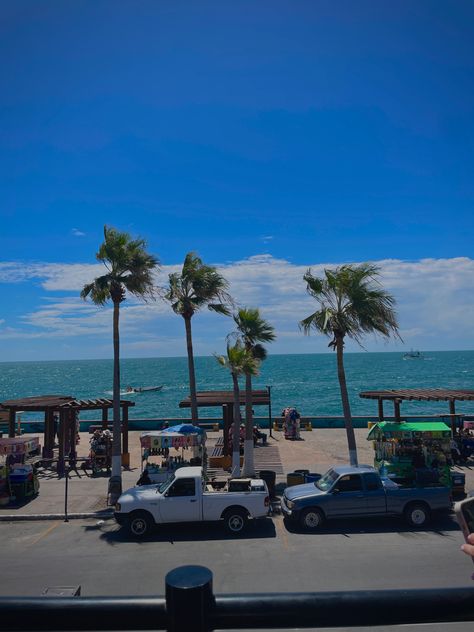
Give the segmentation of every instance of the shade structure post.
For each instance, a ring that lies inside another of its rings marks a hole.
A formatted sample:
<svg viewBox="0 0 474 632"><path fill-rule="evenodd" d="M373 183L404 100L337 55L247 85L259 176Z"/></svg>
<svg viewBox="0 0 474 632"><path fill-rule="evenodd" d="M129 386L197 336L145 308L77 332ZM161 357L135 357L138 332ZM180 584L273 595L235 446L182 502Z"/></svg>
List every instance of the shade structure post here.
<svg viewBox="0 0 474 632"><path fill-rule="evenodd" d="M384 415L383 400L384 399L380 398L378 400L378 416L379 422L383 422L384 420Z"/></svg>
<svg viewBox="0 0 474 632"><path fill-rule="evenodd" d="M9 412L9 438L14 438L15 436L16 413L15 409L10 409Z"/></svg>
<svg viewBox="0 0 474 632"><path fill-rule="evenodd" d="M400 400L396 399L394 399L394 414L395 420L397 423L401 423L400 406Z"/></svg>
<svg viewBox="0 0 474 632"><path fill-rule="evenodd" d="M108 423L108 409L106 408L102 408L102 428L103 430L107 429Z"/></svg>
<svg viewBox="0 0 474 632"><path fill-rule="evenodd" d="M44 440L43 455L46 458L52 458L53 454L55 438L54 415L54 410L49 408L45 412Z"/></svg>
<svg viewBox="0 0 474 632"><path fill-rule="evenodd" d="M70 422L69 435L70 439L69 454L69 466L70 468L73 464L75 468L77 457L77 451L76 447L77 445L77 441L78 411L74 410L70 410Z"/></svg>
<svg viewBox="0 0 474 632"><path fill-rule="evenodd" d="M59 425L58 440L59 448L58 453L57 472L59 476L63 476L65 471L65 449L66 439L67 411L63 410L60 410L59 417Z"/></svg>

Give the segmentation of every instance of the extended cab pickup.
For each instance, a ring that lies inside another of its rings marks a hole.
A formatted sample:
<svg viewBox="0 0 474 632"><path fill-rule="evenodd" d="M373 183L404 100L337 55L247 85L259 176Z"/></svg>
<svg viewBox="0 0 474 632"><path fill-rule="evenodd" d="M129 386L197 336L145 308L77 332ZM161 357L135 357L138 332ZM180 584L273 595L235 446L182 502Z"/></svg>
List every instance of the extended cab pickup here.
<svg viewBox="0 0 474 632"><path fill-rule="evenodd" d="M136 537L142 537L149 533L156 524L223 520L227 530L235 534L240 532L245 528L248 519L263 518L269 514L270 503L268 490L265 481L258 479L230 479L224 489L218 490L204 480L201 467L184 467L179 469L164 483L131 488L121 495L115 507L115 518L119 524L127 526L131 534ZM237 488L242 491L230 491Z"/></svg>
<svg viewBox="0 0 474 632"><path fill-rule="evenodd" d="M451 506L450 489L443 487L403 488L388 479L381 479L377 470L368 466L351 467L347 466L332 467L315 483L294 486L285 488L281 503L282 512L287 519L297 521L307 530L314 530L320 527L326 519L389 515L403 516L410 525L419 527L428 523L433 511L440 510L449 510Z"/></svg>

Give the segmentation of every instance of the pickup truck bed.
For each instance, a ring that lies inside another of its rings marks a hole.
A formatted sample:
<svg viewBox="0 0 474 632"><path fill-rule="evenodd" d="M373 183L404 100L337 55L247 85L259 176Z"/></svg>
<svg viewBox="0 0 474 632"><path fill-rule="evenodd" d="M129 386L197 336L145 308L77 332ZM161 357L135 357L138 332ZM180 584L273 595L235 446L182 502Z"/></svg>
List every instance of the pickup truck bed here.
<svg viewBox="0 0 474 632"><path fill-rule="evenodd" d="M437 511L451 509L450 489L443 487L417 488L402 488L386 478L382 480L375 469L367 466L355 467L340 466L332 468L315 483L294 486L285 489L281 504L282 512L287 519L297 521L305 528L311 530L319 528L326 519L337 518L365 517L386 515L393 516L403 516L411 526L420 527L428 523L432 514Z"/></svg>
<svg viewBox="0 0 474 632"><path fill-rule="evenodd" d="M119 524L127 526L131 534L139 538L147 534L158 524L223 520L228 531L237 534L244 529L249 519L263 518L268 515L270 504L268 490L264 481L259 479L238 479L230 480L226 489L216 489L203 479L201 467L185 467L177 470L165 483L131 488L122 494L116 505L115 518Z"/></svg>

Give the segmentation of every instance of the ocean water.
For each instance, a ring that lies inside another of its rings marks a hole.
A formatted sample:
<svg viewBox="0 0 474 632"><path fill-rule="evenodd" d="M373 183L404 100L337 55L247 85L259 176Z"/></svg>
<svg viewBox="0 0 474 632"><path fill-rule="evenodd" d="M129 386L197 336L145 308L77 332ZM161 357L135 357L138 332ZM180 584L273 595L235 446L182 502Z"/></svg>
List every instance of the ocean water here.
<svg viewBox="0 0 474 632"><path fill-rule="evenodd" d="M402 353L345 353L346 375L353 415L376 415L377 402L359 398L359 391L389 388L445 388L474 389L474 351L453 351L449 352L425 352L425 358L405 360ZM295 406L303 416L335 416L342 415L335 353L298 355L270 355L262 366L260 375L253 380L255 389L271 386L273 415L277 417L285 406ZM111 360L0 363L0 401L27 396L50 394L70 395L81 398L111 397L113 364ZM122 397L135 401L135 407L130 409L130 418L160 418L189 416L189 409L180 409L177 404L188 395L187 358L150 358L146 359L122 359L121 364L121 380L123 391L127 385L138 386L164 385L160 392L127 394ZM195 359L198 390L232 390L230 374L211 357L199 357ZM449 412L447 402L404 402L401 408L402 414L443 414ZM474 414L474 403L457 402L457 411ZM201 409L200 416L219 416L220 409ZM255 408L256 415L267 416L267 407ZM83 414L81 418L97 418L97 413ZM391 406L386 402L386 415L393 414Z"/></svg>

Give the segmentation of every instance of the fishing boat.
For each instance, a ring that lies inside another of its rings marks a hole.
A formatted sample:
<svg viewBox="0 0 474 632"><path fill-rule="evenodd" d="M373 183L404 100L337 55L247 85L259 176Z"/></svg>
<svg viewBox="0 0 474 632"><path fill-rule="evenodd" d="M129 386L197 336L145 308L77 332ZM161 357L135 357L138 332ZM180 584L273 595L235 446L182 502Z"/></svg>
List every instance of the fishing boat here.
<svg viewBox="0 0 474 632"><path fill-rule="evenodd" d="M410 352L405 353L403 357L403 359L423 359L424 357L422 353L418 350L415 350L411 349Z"/></svg>
<svg viewBox="0 0 474 632"><path fill-rule="evenodd" d="M131 393L141 393L145 392L158 391L162 390L163 386L164 385L159 385L159 386L137 387L130 387L132 386L127 387L127 388L126 392Z"/></svg>

